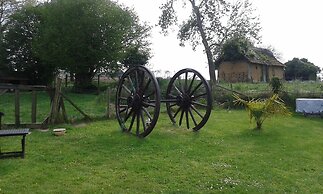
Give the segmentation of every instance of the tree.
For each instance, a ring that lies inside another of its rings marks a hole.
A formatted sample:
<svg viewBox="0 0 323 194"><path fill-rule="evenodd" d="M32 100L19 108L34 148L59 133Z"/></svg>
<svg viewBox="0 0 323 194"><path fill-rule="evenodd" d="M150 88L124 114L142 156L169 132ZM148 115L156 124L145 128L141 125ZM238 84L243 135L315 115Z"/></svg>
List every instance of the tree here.
<svg viewBox="0 0 323 194"><path fill-rule="evenodd" d="M4 42L7 53L6 57L8 61L9 69L12 72L17 72L24 75L30 80L32 84L47 84L53 79L55 72L56 68L52 65L48 64L38 58L33 51L33 44L35 40L39 35L39 27L42 19L41 12L42 6L36 6L28 4L13 14L8 21L7 26L7 31L5 34L5 42Z"/></svg>
<svg viewBox="0 0 323 194"><path fill-rule="evenodd" d="M11 14L12 15L19 7L19 1L15 0L1 0L0 3L0 71L4 71L8 69L7 65L6 56L4 42L4 33L6 30L8 20Z"/></svg>
<svg viewBox="0 0 323 194"><path fill-rule="evenodd" d="M252 54L252 49L253 45L247 38L241 37L234 37L230 39L229 39L223 44L218 60L230 61L235 60L240 60L245 59L245 57Z"/></svg>
<svg viewBox="0 0 323 194"><path fill-rule="evenodd" d="M129 47L126 51L126 53L124 58L122 62L126 67L131 67L137 65L143 65L147 64L150 57L150 55L149 51L145 50L139 50L141 49L137 46L133 46L135 47Z"/></svg>
<svg viewBox="0 0 323 194"><path fill-rule="evenodd" d="M11 15L17 10L18 10L21 4L21 1L17 0L1 0L0 3L0 32L3 33L5 31L7 22L10 16Z"/></svg>
<svg viewBox="0 0 323 194"><path fill-rule="evenodd" d="M225 41L235 36L240 36L245 37L251 40L260 41L259 31L262 29L259 25L258 17L254 16L254 10L251 3L248 0L244 1L238 1L235 3L230 3L229 1L221 0L194 0L182 1L183 6L185 9L187 1L191 6L192 10L189 17L180 24L178 22L176 7L177 0L167 0L166 3L161 6L162 13L159 20L159 25L164 33L167 34L169 28L176 23L179 28L178 36L181 45L189 41L195 50L197 45L202 43L207 57L211 82L212 81L214 85L216 81L215 70L216 68L214 63L220 52Z"/></svg>
<svg viewBox="0 0 323 194"><path fill-rule="evenodd" d="M46 8L43 13L45 17L40 29L40 35L34 43L34 49L37 56L49 64L54 64L59 66L59 68L67 71L75 75L75 79L74 86L76 90L81 90L93 87L91 81L95 74L102 69L116 70L120 68L120 61L122 61L126 53L126 48L135 44L140 47L142 46L140 39L145 37L148 31L148 27L139 26L137 17L129 9L123 8L108 0L56 0L46 4Z"/></svg>
<svg viewBox="0 0 323 194"><path fill-rule="evenodd" d="M318 74L320 72L320 68L307 60L308 59L303 58L301 59L297 58L293 58L293 59L285 63L286 67L285 72L285 76L286 80L293 80L297 79L302 80L316 80L317 76L317 72Z"/></svg>

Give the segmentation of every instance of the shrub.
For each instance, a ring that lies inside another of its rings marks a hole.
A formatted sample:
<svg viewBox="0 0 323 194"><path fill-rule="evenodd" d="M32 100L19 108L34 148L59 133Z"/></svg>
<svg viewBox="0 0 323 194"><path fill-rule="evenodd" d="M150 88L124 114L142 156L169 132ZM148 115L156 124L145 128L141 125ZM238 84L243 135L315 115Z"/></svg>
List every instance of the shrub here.
<svg viewBox="0 0 323 194"><path fill-rule="evenodd" d="M270 85L273 92L274 93L276 94L281 90L283 85L281 81L278 77L273 77L269 83L269 85Z"/></svg>
<svg viewBox="0 0 323 194"><path fill-rule="evenodd" d="M262 100L258 99L254 99L247 101L239 97L239 96L235 94L233 95L236 100L234 101L237 105L238 104L244 105L247 110L249 114L250 122L254 119L256 123L256 129L260 130L265 119L274 115L290 115L290 113L281 98L279 98L278 94L275 94L269 98Z"/></svg>

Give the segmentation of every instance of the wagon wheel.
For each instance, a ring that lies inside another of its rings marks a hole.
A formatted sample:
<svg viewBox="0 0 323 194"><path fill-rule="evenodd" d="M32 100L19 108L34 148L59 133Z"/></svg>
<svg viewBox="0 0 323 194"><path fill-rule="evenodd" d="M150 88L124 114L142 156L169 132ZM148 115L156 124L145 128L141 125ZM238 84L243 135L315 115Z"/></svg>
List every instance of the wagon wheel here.
<svg viewBox="0 0 323 194"><path fill-rule="evenodd" d="M160 105L160 92L158 84L156 79L150 71L146 68L142 66L137 66L127 70L122 76L119 81L116 96L116 116L123 131L133 134L139 137L144 137L148 135L153 129L157 121L159 115Z"/></svg>
<svg viewBox="0 0 323 194"><path fill-rule="evenodd" d="M186 126L188 129L191 128L195 131L197 131L204 126L208 119L210 115L212 107L211 92L208 82L204 78L200 73L195 70L191 69L183 69L176 73L171 79L167 89L166 96L166 100L167 112L172 122L176 124L176 120L180 126L181 126L185 119Z"/></svg>

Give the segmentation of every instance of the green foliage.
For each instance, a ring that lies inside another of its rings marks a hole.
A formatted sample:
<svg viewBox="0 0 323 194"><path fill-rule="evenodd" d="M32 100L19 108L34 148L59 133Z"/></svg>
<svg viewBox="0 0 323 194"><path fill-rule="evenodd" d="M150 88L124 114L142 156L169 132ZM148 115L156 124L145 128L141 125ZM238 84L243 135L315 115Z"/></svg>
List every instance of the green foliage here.
<svg viewBox="0 0 323 194"><path fill-rule="evenodd" d="M273 92L273 93L278 94L278 92L282 89L283 85L282 81L277 77L274 77L270 80L269 85L270 85Z"/></svg>
<svg viewBox="0 0 323 194"><path fill-rule="evenodd" d="M5 34L5 40L4 45L7 52L6 56L9 68L11 72L15 73L17 72L25 76L30 80L31 84L43 84L45 85L52 81L56 71L56 67L48 63L46 63L42 60L35 54L33 45L35 40L39 35L39 26L41 22L42 18L41 12L42 6L36 7L30 6L26 6L21 9L13 14L7 24L7 30Z"/></svg>
<svg viewBox="0 0 323 194"><path fill-rule="evenodd" d="M286 80L297 80L295 79L304 80L316 80L317 78L317 73L321 72L320 71L320 68L307 60L308 59L303 58L301 59L297 58L293 58L293 59L285 63L286 66L285 73Z"/></svg>
<svg viewBox="0 0 323 194"><path fill-rule="evenodd" d="M247 111L248 111L250 122L254 119L256 123L256 129L260 130L264 121L269 117L276 115L290 115L290 113L284 103L282 99L276 94L272 95L270 98L262 100L258 99L252 99L248 101L244 100L237 95L235 94L234 93L235 103L239 104L244 105Z"/></svg>
<svg viewBox="0 0 323 194"><path fill-rule="evenodd" d="M250 55L251 49L249 48L253 47L252 43L247 39L243 37L233 37L225 42L221 51L221 53L220 58L225 61L229 61L240 60L245 59L246 56Z"/></svg>
<svg viewBox="0 0 323 194"><path fill-rule="evenodd" d="M126 50L126 53L124 58L122 62L125 66L130 67L137 65L143 65L147 64L149 59L150 55L149 53L143 50L139 50L141 49L137 46L133 47L131 47Z"/></svg>
<svg viewBox="0 0 323 194"><path fill-rule="evenodd" d="M11 69L15 71L20 71L34 79L34 82L40 84L44 82L48 83L58 69L63 70L75 75L75 88L92 88L91 80L96 73L104 71L114 73L120 69L124 58L134 54L131 48L137 48L140 54L144 53L140 60L148 60L150 50L148 49L149 44L146 39L149 36L150 26L140 24L137 15L131 10L121 6L114 2L107 0L81 0L77 1L71 0L56 0L36 5L28 2L18 11L13 14L8 23L8 29L5 34L6 42L4 49L0 46L0 56L3 50L9 51L8 57L0 57L9 59L11 63Z"/></svg>

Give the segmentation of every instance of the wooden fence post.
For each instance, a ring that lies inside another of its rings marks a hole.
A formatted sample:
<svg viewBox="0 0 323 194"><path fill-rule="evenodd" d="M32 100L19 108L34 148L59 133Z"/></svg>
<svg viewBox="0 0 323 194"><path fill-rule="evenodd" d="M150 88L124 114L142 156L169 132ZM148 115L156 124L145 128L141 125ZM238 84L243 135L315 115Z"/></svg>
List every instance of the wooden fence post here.
<svg viewBox="0 0 323 194"><path fill-rule="evenodd" d="M37 107L37 94L35 90L32 90L32 113L31 117L32 123L36 123L36 117L37 111L36 113Z"/></svg>
<svg viewBox="0 0 323 194"><path fill-rule="evenodd" d="M110 116L110 89L108 86L107 90L107 94L106 92L107 98L107 111L106 114L108 115L106 115L109 120Z"/></svg>
<svg viewBox="0 0 323 194"><path fill-rule="evenodd" d="M97 79L97 86L98 84L97 88L98 90L98 94L100 94L100 74L98 74Z"/></svg>
<svg viewBox="0 0 323 194"><path fill-rule="evenodd" d="M51 108L51 110L49 118L49 123L54 124L58 118L59 110L60 97L61 85L62 80L59 78L57 78L56 81L54 97L52 101Z"/></svg>
<svg viewBox="0 0 323 194"><path fill-rule="evenodd" d="M20 93L18 88L16 88L15 91L15 123L16 127L19 127L20 123Z"/></svg>

